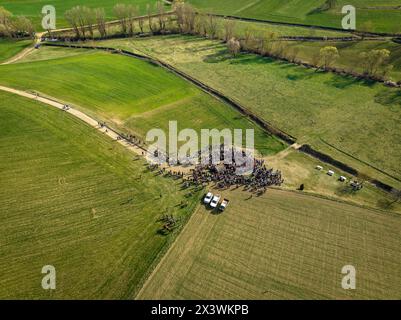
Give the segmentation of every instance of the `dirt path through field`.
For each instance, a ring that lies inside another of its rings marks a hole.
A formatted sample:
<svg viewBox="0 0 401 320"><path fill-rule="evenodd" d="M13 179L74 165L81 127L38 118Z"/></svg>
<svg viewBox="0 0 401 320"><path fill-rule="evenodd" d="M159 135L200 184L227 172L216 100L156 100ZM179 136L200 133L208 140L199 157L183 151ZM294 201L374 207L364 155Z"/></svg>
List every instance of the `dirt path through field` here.
<svg viewBox="0 0 401 320"><path fill-rule="evenodd" d="M73 108L69 108L68 110L63 110L64 104L52 99L39 96L34 93L29 93L25 91L15 89L3 86L0 85L0 90L34 100L38 101L61 110L70 114L81 120L87 124L105 134L114 140L118 141L123 146L139 155L144 155L147 151L131 143L127 140L122 137L119 133L108 127L100 126L98 121L90 117L84 113L78 110Z"/></svg>
<svg viewBox="0 0 401 320"><path fill-rule="evenodd" d="M35 45L40 43L41 42L41 38L43 34L44 33L40 33L36 34L34 43L28 47L17 53L17 54L1 64L5 65L14 63L30 54L34 51L35 51Z"/></svg>

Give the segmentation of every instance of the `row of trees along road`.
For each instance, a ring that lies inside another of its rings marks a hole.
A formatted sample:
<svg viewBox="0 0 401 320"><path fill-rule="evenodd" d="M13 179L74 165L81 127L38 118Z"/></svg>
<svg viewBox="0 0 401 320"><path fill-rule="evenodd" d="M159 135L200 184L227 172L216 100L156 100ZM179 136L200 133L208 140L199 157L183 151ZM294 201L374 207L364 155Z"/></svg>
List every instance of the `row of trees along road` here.
<svg viewBox="0 0 401 320"><path fill-rule="evenodd" d="M16 38L33 37L34 33L34 28L32 23L29 19L24 16L14 16L11 12L7 10L3 7L0 7L0 37L7 38Z"/></svg>
<svg viewBox="0 0 401 320"><path fill-rule="evenodd" d="M120 27L120 33L129 36L135 35L137 27L139 32L144 33L145 29L145 22L150 32L157 33L167 30L167 24L171 22L170 16L166 12L165 7L162 1L157 1L154 7L148 4L147 7L147 14L144 16L139 16L139 7L129 4L116 4L113 9L115 20L117 20ZM83 6L76 6L71 9L66 11L64 15L67 21L75 32L75 37L81 39L94 38L96 29L98 32L100 37L105 38L108 34L109 24L105 23L107 21L105 12L103 8L96 8L94 9Z"/></svg>
<svg viewBox="0 0 401 320"><path fill-rule="evenodd" d="M297 57L300 49L288 45L290 43L273 32L254 30L251 25L239 34L236 29L236 21L232 19L226 19L218 18L213 15L199 13L189 4L177 0L172 3L173 16L165 11L164 3L159 1L153 6L147 5L147 15L138 17L139 7L128 4L117 4L114 8L113 12L120 28L119 32L128 36L132 36L137 32L144 33L145 29L154 34L167 32L198 35L212 39L219 39L226 42L228 50L234 57L241 51L251 52L256 54L284 59L296 63L303 63ZM75 32L75 37L80 39L93 38L96 28L101 38L105 38L108 34L105 12L102 8L92 9L82 6L77 6L65 12L65 17ZM385 79L393 67L388 63L391 52L386 49L376 49L369 52L361 53L359 68L366 77ZM310 63L319 69L327 70L333 67L340 56L337 48L333 46L326 46L321 48L319 53L310 57ZM335 6L334 2L327 1L327 6ZM353 69L344 71L354 74Z"/></svg>

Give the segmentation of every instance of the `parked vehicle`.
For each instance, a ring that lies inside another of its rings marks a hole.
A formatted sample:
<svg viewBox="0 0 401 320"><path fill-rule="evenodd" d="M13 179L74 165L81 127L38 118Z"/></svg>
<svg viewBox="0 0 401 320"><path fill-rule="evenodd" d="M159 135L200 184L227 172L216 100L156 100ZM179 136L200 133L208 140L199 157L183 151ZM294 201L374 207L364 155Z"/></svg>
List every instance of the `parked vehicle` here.
<svg viewBox="0 0 401 320"><path fill-rule="evenodd" d="M228 199L224 199L219 208L219 210L223 212L227 207L229 203L229 200Z"/></svg>
<svg viewBox="0 0 401 320"><path fill-rule="evenodd" d="M212 201L211 201L210 205L212 208L216 208L218 205L221 198L221 196L219 195L215 195L217 196L214 196Z"/></svg>
<svg viewBox="0 0 401 320"><path fill-rule="evenodd" d="M210 203L212 200L214 196L211 192L208 192L204 199L204 204L210 204Z"/></svg>

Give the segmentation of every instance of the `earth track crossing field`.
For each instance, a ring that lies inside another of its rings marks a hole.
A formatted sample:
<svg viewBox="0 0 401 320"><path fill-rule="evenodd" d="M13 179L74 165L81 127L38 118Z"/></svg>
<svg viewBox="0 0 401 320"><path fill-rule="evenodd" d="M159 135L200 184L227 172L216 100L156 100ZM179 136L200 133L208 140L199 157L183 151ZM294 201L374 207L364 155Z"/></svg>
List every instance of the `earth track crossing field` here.
<svg viewBox="0 0 401 320"><path fill-rule="evenodd" d="M0 91L0 169L2 176L0 183L0 206L1 210L0 241L0 298L75 298L93 299L108 298L133 298L147 274L164 250L174 235L165 237L158 234L160 226L157 220L160 215L168 212L185 220L196 205L196 191L193 198L184 197L190 190L181 190L181 182L157 176L148 171L144 160L133 161L134 155L124 150L122 146L101 135L94 129L86 126L82 122L59 110ZM55 266L57 274L57 290L51 293L41 288L42 267L49 264ZM185 208L178 207L182 201L189 203Z"/></svg>
<svg viewBox="0 0 401 320"><path fill-rule="evenodd" d="M251 198L248 192L237 191L223 192L223 196L231 200L228 208L221 214L214 214L202 206L191 218L186 227L140 292L138 299L375 299L401 299L401 270L398 265L401 258L401 216L359 208L345 204L289 192L269 190L265 196ZM341 285L342 277L341 271L344 265L353 265L357 271L357 290L344 290Z"/></svg>
<svg viewBox="0 0 401 320"><path fill-rule="evenodd" d="M20 41L4 39L0 38L0 64L4 62L10 58L16 55L16 54L24 49L29 46L32 42L31 40L18 40Z"/></svg>

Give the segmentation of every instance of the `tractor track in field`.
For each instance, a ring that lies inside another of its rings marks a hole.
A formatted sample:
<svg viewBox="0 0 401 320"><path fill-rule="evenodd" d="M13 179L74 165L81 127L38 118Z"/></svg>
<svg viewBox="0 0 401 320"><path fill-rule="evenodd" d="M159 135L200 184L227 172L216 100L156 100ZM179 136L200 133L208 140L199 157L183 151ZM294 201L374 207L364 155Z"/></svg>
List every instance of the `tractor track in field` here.
<svg viewBox="0 0 401 320"><path fill-rule="evenodd" d="M330 165L355 177L359 176L360 172L346 164L333 158L330 156L319 151L308 145L303 145L301 146L297 144L297 138L275 127L244 107L240 103L211 87L169 64L153 57L143 54L136 53L124 50L106 47L89 46L57 43L45 43L44 45L49 46L71 48L77 48L93 50L99 50L142 60L152 64L157 65L173 73L196 86L203 91L234 108L253 122L258 125L268 133L277 137L288 144L297 146L297 150L306 154L318 160ZM373 185L386 192L390 192L396 188L376 179L369 177L368 181ZM384 174L389 177L398 181L400 180L387 173ZM372 169L377 170L373 166Z"/></svg>

